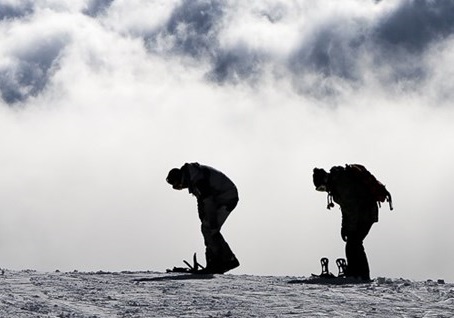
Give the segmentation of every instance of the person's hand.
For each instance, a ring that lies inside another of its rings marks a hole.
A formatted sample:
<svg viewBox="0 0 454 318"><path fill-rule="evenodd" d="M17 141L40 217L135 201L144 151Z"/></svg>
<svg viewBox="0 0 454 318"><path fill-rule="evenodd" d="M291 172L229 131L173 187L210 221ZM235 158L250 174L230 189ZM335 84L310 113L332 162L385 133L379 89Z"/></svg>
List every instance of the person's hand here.
<svg viewBox="0 0 454 318"><path fill-rule="evenodd" d="M347 231L343 228L345 227L341 227L341 236L343 241L346 242L347 242Z"/></svg>

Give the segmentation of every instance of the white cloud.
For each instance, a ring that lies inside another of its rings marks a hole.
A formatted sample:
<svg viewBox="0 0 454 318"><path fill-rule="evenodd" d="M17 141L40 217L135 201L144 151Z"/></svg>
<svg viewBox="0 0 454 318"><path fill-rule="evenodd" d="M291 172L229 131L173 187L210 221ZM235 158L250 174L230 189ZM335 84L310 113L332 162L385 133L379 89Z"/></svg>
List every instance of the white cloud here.
<svg viewBox="0 0 454 318"><path fill-rule="evenodd" d="M100 19L106 26L122 34L131 34L140 37L155 32L157 28L161 27L170 17L175 7L181 3L181 1L170 1L162 0L158 1L132 0L119 0L113 2L104 16Z"/></svg>

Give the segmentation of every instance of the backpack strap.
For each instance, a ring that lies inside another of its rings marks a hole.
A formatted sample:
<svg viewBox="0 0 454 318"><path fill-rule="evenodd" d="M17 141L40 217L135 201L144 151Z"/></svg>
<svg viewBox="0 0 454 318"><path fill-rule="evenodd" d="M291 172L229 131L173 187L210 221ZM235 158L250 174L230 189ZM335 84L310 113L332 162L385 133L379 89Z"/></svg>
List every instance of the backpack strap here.
<svg viewBox="0 0 454 318"><path fill-rule="evenodd" d="M333 202L333 198L331 193L329 192L328 191L327 198L327 209L330 209L335 206Z"/></svg>
<svg viewBox="0 0 454 318"><path fill-rule="evenodd" d="M387 191L386 200L389 204L389 206L391 211L393 210L392 197L389 191Z"/></svg>
<svg viewBox="0 0 454 318"><path fill-rule="evenodd" d="M391 194L390 194L388 190L385 198L388 203L389 203L389 207L391 211L393 210L393 206ZM381 202L379 201L377 201L379 208L381 208Z"/></svg>

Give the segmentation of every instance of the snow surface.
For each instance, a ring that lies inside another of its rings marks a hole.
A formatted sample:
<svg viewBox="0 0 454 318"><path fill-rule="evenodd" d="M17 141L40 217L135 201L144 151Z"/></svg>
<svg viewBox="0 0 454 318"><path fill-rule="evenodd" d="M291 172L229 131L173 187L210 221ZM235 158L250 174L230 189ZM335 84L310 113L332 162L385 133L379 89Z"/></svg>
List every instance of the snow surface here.
<svg viewBox="0 0 454 318"><path fill-rule="evenodd" d="M0 278L0 317L57 317L61 318L138 317L454 317L454 284L435 281L418 282L404 279L394 279L378 278L369 284L353 285L323 285L291 284L287 282L301 277L254 276L250 275L215 275L211 278L203 279L165 279L154 281L134 281L143 278L162 278L170 275L165 273L151 272L65 272L10 271L6 270Z"/></svg>

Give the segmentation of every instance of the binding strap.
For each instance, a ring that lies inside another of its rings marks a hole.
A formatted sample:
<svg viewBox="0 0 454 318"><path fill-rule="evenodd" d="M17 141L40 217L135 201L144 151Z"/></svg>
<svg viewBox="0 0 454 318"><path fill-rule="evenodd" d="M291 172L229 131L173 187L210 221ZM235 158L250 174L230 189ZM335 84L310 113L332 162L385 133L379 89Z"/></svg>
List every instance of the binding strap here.
<svg viewBox="0 0 454 318"><path fill-rule="evenodd" d="M386 201L390 204L389 205L391 212L393 209L392 198L390 193L389 192L388 190L386 197Z"/></svg>
<svg viewBox="0 0 454 318"><path fill-rule="evenodd" d="M327 209L332 209L330 208L334 207L333 199L332 194L328 192L327 197Z"/></svg>

